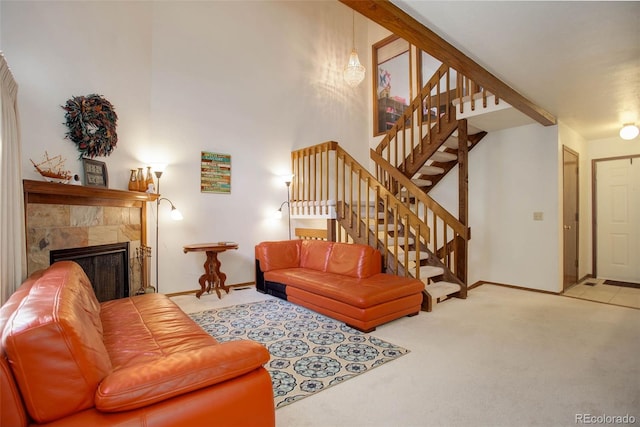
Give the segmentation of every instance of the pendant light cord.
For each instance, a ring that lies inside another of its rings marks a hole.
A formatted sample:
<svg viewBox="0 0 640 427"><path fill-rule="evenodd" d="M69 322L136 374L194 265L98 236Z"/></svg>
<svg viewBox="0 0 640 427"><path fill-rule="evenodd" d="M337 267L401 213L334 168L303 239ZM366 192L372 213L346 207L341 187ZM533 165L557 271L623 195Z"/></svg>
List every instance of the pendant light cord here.
<svg viewBox="0 0 640 427"><path fill-rule="evenodd" d="M355 12L356 11L352 10L352 46L354 50L355 48Z"/></svg>

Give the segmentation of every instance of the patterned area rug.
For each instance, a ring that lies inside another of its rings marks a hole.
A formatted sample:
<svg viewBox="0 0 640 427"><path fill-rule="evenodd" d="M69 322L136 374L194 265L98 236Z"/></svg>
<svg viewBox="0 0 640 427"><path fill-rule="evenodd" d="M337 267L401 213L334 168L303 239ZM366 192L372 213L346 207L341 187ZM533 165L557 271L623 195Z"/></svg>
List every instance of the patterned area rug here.
<svg viewBox="0 0 640 427"><path fill-rule="evenodd" d="M410 351L351 328L340 322L283 300L271 300L210 310L190 315L199 325L220 342L248 339L261 343L270 351L271 359L265 367L271 375L276 408L282 407L315 393L347 380L406 354Z"/></svg>

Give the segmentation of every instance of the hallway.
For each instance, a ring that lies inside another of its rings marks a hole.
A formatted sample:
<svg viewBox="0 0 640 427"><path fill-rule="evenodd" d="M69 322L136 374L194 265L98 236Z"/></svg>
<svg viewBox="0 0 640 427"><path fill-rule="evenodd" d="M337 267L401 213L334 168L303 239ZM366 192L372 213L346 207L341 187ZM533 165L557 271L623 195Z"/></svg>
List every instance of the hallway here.
<svg viewBox="0 0 640 427"><path fill-rule="evenodd" d="M566 290L562 295L582 299L606 303L616 305L640 309L640 284L635 287L621 286L605 284L605 279L598 279L588 278Z"/></svg>

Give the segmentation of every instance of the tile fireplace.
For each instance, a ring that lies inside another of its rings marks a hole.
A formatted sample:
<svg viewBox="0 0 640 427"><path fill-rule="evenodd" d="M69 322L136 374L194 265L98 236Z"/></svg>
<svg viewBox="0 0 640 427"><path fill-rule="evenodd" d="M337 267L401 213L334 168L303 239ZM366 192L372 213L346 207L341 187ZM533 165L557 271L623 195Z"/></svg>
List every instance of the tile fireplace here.
<svg viewBox="0 0 640 427"><path fill-rule="evenodd" d="M155 201L157 194L106 189L38 181L23 180L24 193L28 275L51 264L51 251L70 250L97 246L127 243L128 248L127 261L128 288L118 295L132 295L142 286L140 266L133 257L137 248L146 243L146 215L147 202Z"/></svg>

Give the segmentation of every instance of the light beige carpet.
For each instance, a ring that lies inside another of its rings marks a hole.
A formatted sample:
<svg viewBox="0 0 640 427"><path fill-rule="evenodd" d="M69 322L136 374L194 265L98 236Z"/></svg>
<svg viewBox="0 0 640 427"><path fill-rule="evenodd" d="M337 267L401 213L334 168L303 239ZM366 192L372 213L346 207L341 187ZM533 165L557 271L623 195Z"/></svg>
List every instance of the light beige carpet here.
<svg viewBox="0 0 640 427"><path fill-rule="evenodd" d="M422 312L419 316L401 319L379 327L374 333L379 338L410 349L410 353L390 363L275 412L278 426L574 426L578 416L633 416L640 424L640 310L545 294L512 289L491 285L485 285L471 291L467 300L451 300L437 305L431 313ZM270 298L251 289L231 292L220 300L214 295L205 295L198 301L193 295L173 298L187 312L201 311L211 307L230 305Z"/></svg>
<svg viewBox="0 0 640 427"><path fill-rule="evenodd" d="M379 339L370 334L360 332L336 320L281 299L275 299L206 310L190 314L191 318L220 343L239 340L250 340L258 342L267 348L271 356L270 360L265 366L271 377L276 408L281 408L372 370L407 354L408 350Z"/></svg>

